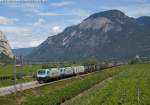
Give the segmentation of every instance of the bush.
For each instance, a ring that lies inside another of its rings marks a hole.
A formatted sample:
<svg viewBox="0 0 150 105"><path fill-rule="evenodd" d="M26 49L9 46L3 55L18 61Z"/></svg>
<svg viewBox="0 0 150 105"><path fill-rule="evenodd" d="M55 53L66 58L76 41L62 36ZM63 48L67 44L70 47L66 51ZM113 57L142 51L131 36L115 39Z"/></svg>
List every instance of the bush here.
<svg viewBox="0 0 150 105"><path fill-rule="evenodd" d="M20 72L16 74L16 79L22 79L25 75L26 74Z"/></svg>
<svg viewBox="0 0 150 105"><path fill-rule="evenodd" d="M139 63L140 62L136 59L132 59L134 60L131 60L127 63L131 65Z"/></svg>

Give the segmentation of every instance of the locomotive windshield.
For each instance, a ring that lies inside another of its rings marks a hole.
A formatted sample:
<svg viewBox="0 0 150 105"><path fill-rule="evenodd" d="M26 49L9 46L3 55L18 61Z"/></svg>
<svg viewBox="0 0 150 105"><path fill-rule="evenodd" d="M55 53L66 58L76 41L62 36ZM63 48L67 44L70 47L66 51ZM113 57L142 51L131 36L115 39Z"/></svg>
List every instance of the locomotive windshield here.
<svg viewBox="0 0 150 105"><path fill-rule="evenodd" d="M39 71L38 72L39 75L43 75L47 72L45 70L41 70Z"/></svg>

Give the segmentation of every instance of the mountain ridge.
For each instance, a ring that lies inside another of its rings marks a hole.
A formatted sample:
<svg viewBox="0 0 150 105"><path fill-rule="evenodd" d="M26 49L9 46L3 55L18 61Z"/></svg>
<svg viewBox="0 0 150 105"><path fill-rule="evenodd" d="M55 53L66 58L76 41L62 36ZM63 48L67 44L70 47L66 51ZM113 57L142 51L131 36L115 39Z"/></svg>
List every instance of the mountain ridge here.
<svg viewBox="0 0 150 105"><path fill-rule="evenodd" d="M147 52L143 53L143 49L148 48L150 48L147 46L150 46L149 40L150 40L148 35L150 35L149 27L148 23L146 24L142 21L146 21L150 19L140 18L137 19L126 15L122 12L118 10L110 10L108 11L100 12L92 15L83 20L80 24L72 26L66 28L63 32L51 37L48 37L46 41L45 41L35 49L33 51L28 57L29 58L41 60L59 61L74 60L83 60L89 58L94 57L98 59L106 59L110 58L119 59L128 59L132 58L137 54L141 55L142 56L146 54L147 57ZM139 47L143 45L143 48Z"/></svg>
<svg viewBox="0 0 150 105"><path fill-rule="evenodd" d="M35 47L30 47L26 48L19 48L13 49L13 52L17 55L21 55L26 56L31 53L34 48Z"/></svg>

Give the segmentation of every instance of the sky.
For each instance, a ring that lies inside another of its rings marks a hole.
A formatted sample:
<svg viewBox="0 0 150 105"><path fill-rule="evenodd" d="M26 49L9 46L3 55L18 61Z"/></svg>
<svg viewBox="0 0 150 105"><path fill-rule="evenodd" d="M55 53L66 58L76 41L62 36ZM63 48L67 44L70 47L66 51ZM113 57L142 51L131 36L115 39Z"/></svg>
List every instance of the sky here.
<svg viewBox="0 0 150 105"><path fill-rule="evenodd" d="M116 9L123 11L125 14L131 17L137 18L141 16L150 16L150 0L23 0L29 2L16 2L22 0L0 0L0 31L3 31L7 37L12 48L20 48L35 47L42 43L45 40L50 36L56 35L61 32L67 27L73 25L79 24L83 20L92 14L95 13L107 10ZM13 1L14 2L9 2L9 1ZM41 2L36 2L39 1Z"/></svg>

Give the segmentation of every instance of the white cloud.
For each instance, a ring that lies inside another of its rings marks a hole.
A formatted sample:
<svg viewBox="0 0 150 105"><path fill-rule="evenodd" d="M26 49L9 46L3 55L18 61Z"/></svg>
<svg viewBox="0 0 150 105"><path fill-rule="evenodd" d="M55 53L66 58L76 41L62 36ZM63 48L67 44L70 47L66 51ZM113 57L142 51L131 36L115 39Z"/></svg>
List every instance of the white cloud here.
<svg viewBox="0 0 150 105"><path fill-rule="evenodd" d="M34 15L43 16L56 16L65 15L63 14L52 12L44 12L40 10L37 8L32 8L30 9L26 9L22 11L29 13L33 13L31 14L26 14L26 16L33 16L34 13Z"/></svg>
<svg viewBox="0 0 150 105"><path fill-rule="evenodd" d="M145 16L150 16L150 10L149 12L150 8L150 4L144 3L145 4L140 3L140 4L131 5L125 6L120 6L122 5L116 6L104 6L100 7L100 10L104 11L105 10L117 9L122 11L123 12L127 15L133 17L137 18L135 17Z"/></svg>
<svg viewBox="0 0 150 105"><path fill-rule="evenodd" d="M1 16L0 17L0 25L10 25L14 24L15 21L18 21L18 19L11 19L7 17Z"/></svg>
<svg viewBox="0 0 150 105"><path fill-rule="evenodd" d="M12 26L0 26L0 30L4 32L14 34L15 33L16 34L21 33L25 33L29 31L30 30L26 27L22 27Z"/></svg>
<svg viewBox="0 0 150 105"><path fill-rule="evenodd" d="M0 30L4 32L8 38L9 42L10 40L10 46L11 44L12 48L22 48L31 47L35 47L42 43L42 42L47 39L46 38L52 35L56 34L61 31L61 29L59 25L52 24L48 24L43 18L39 18L35 23L27 25L23 27L19 26L0 26Z"/></svg>
<svg viewBox="0 0 150 105"><path fill-rule="evenodd" d="M79 18L84 19L86 17L90 15L90 13L85 10L81 9L66 9L63 13L55 12L49 12L41 11L40 9L36 8L32 9L26 9L23 11L28 12L34 14L38 16L72 16L70 15L81 17ZM61 4L65 3L63 4L67 3L65 4L70 3L72 2L70 2L60 2L60 4L63 3ZM31 14L27 14L25 15L32 16ZM55 6L57 4L58 5L56 2Z"/></svg>
<svg viewBox="0 0 150 105"><path fill-rule="evenodd" d="M38 12L37 15L42 16L55 16L64 15L62 14L50 12Z"/></svg>
<svg viewBox="0 0 150 105"><path fill-rule="evenodd" d="M52 28L52 32L56 34L57 33L61 32L61 30L60 26L53 26Z"/></svg>
<svg viewBox="0 0 150 105"><path fill-rule="evenodd" d="M80 9L72 9L74 10L70 10L69 9L70 15L74 15L80 17L82 19L83 19L89 16L90 14L90 13L84 10Z"/></svg>
<svg viewBox="0 0 150 105"><path fill-rule="evenodd" d="M82 19L68 19L67 21L68 23L73 25L81 23Z"/></svg>
<svg viewBox="0 0 150 105"><path fill-rule="evenodd" d="M36 40L31 42L30 42L29 46L32 47L36 47L41 44L44 40Z"/></svg>
<svg viewBox="0 0 150 105"><path fill-rule="evenodd" d="M43 18L39 18L37 22L34 23L34 26L43 27L45 23L45 20Z"/></svg>
<svg viewBox="0 0 150 105"><path fill-rule="evenodd" d="M55 7L61 7L72 4L74 3L70 1L62 1L64 2L59 2L51 3L50 6Z"/></svg>
<svg viewBox="0 0 150 105"><path fill-rule="evenodd" d="M146 3L148 1L146 0L134 0L135 2L140 3Z"/></svg>
<svg viewBox="0 0 150 105"><path fill-rule="evenodd" d="M34 47L38 45L49 36L48 32L42 33L44 32L40 30L39 32L40 27L38 26L35 27L31 26L22 27L16 26L0 26L0 30L4 32L10 42L10 43L13 49L14 48L21 48L30 47ZM47 35L43 35L45 34L47 33Z"/></svg>
<svg viewBox="0 0 150 105"><path fill-rule="evenodd" d="M149 12L150 8L150 4L140 4L133 7L130 7L124 11L128 14L127 15L135 17L146 16L150 16L150 10ZM134 8L134 9L133 10L133 8Z"/></svg>

